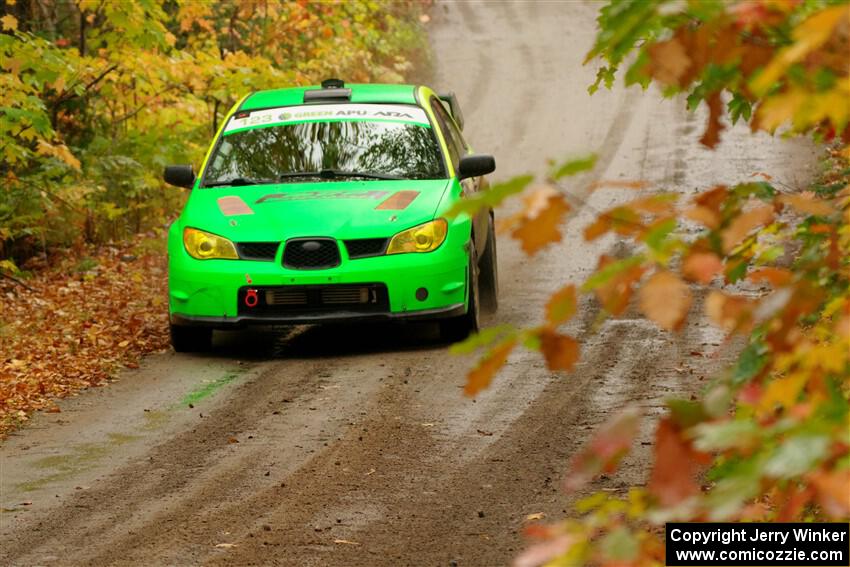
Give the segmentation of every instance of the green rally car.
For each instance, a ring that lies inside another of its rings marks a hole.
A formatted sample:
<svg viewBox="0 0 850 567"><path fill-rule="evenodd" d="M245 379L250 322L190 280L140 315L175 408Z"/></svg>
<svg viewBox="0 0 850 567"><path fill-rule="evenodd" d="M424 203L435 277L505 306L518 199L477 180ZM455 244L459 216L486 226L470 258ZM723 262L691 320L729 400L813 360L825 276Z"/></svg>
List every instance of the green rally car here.
<svg viewBox="0 0 850 567"><path fill-rule="evenodd" d="M362 84L349 85L332 78L320 86L261 91L246 96L233 107L216 136L197 177L190 165L166 166L165 182L192 190L184 210L169 230L169 305L172 343L176 351L200 351L210 347L213 329L229 329L251 324L308 324L347 321L438 320L443 338L457 341L479 327L479 309L496 310L498 293L496 250L492 210L482 210L476 217L444 215L461 197L486 188L485 175L495 170L494 157L473 153L462 134L463 120L455 95L439 95L423 86Z"/></svg>

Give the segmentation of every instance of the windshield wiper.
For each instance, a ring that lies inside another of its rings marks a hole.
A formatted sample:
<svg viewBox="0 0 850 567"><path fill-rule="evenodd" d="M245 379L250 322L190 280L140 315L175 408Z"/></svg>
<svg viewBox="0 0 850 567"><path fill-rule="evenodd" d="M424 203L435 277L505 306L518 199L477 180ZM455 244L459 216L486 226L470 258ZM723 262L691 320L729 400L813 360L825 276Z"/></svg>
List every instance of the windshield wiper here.
<svg viewBox="0 0 850 567"><path fill-rule="evenodd" d="M312 172L287 172L280 175L281 180L288 178L317 177L324 179L332 179L354 177L388 180L400 180L405 179L404 177L388 174L369 172L352 171L329 169L321 169L323 170Z"/></svg>
<svg viewBox="0 0 850 567"><path fill-rule="evenodd" d="M204 187L235 186L240 186L264 184L275 183L275 180L260 179L256 179L240 177L237 177L229 179L211 182L204 185Z"/></svg>

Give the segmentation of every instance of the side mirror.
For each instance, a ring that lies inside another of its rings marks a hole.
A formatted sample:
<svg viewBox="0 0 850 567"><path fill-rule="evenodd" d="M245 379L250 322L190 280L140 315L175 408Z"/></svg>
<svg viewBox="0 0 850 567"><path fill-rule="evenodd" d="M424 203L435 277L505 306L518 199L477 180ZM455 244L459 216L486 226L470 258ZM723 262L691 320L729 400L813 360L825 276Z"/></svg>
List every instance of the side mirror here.
<svg viewBox="0 0 850 567"><path fill-rule="evenodd" d="M195 182L195 176L192 165L170 165L165 167L163 177L165 182L175 186L191 189Z"/></svg>
<svg viewBox="0 0 850 567"><path fill-rule="evenodd" d="M491 173L496 169L494 156L483 154L473 154L461 158L458 168L459 179L463 179L482 176Z"/></svg>

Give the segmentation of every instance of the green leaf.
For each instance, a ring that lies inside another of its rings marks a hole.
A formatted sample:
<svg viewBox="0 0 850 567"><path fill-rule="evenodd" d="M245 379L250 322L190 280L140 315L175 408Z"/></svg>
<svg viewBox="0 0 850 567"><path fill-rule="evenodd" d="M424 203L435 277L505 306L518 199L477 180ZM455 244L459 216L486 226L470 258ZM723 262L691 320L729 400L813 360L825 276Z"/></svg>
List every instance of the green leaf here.
<svg viewBox="0 0 850 567"><path fill-rule="evenodd" d="M765 344L759 340L756 340L747 345L741 353L736 363L731 372L731 380L733 384L741 384L746 382L761 372L768 360L768 350Z"/></svg>
<svg viewBox="0 0 850 567"><path fill-rule="evenodd" d="M731 420L717 423L706 423L695 426L692 430L695 436L694 446L704 452L725 450L733 448L749 447L756 443L760 436L760 427L755 423L748 420Z"/></svg>
<svg viewBox="0 0 850 567"><path fill-rule="evenodd" d="M663 252L665 242L670 233L676 229L677 225L676 219L671 218L657 225L643 237L644 242L652 249L658 252Z"/></svg>
<svg viewBox="0 0 850 567"><path fill-rule="evenodd" d="M555 168L551 174L552 180L558 180L564 177L576 175L578 173L592 169L596 165L597 157L594 153L584 156L570 159Z"/></svg>
<svg viewBox="0 0 850 567"><path fill-rule="evenodd" d="M477 333L471 335L463 341L452 345L449 350L454 355L469 354L482 347L490 345L503 336L515 335L517 331L512 325L506 324L485 328Z"/></svg>
<svg viewBox="0 0 850 567"><path fill-rule="evenodd" d="M476 193L469 197L463 199L455 204L450 210L445 213L445 216L452 218L464 213L472 216L481 209L487 207L494 207L498 205L508 197L521 192L534 180L534 176L530 174L515 177L507 181L493 185L488 190Z"/></svg>
<svg viewBox="0 0 850 567"><path fill-rule="evenodd" d="M742 116L746 122L750 120L752 112L752 106L748 100L743 96L736 92L733 95L727 106L733 124L736 124Z"/></svg>
<svg viewBox="0 0 850 567"><path fill-rule="evenodd" d="M626 527L619 527L610 532L603 538L601 546L605 551L606 556L615 561L629 562L636 557L639 551L639 543L633 534Z"/></svg>
<svg viewBox="0 0 850 567"><path fill-rule="evenodd" d="M764 471L767 475L778 478L790 478L797 477L813 469L816 464L827 456L831 442L830 437L817 435L799 435L790 438L780 445L769 459L765 465Z"/></svg>

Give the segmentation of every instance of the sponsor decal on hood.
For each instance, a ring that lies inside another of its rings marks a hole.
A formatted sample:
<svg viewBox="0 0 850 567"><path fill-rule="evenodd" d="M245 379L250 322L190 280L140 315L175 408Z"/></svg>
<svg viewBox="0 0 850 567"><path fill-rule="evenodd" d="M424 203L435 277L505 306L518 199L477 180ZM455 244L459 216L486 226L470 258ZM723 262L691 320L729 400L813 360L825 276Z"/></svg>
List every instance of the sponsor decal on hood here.
<svg viewBox="0 0 850 567"><path fill-rule="evenodd" d="M309 121L347 120L359 120L409 122L430 126L426 113L422 108L411 105L361 104L320 104L282 107L262 110L237 112L229 121L224 130L224 134L250 127L262 127Z"/></svg>

